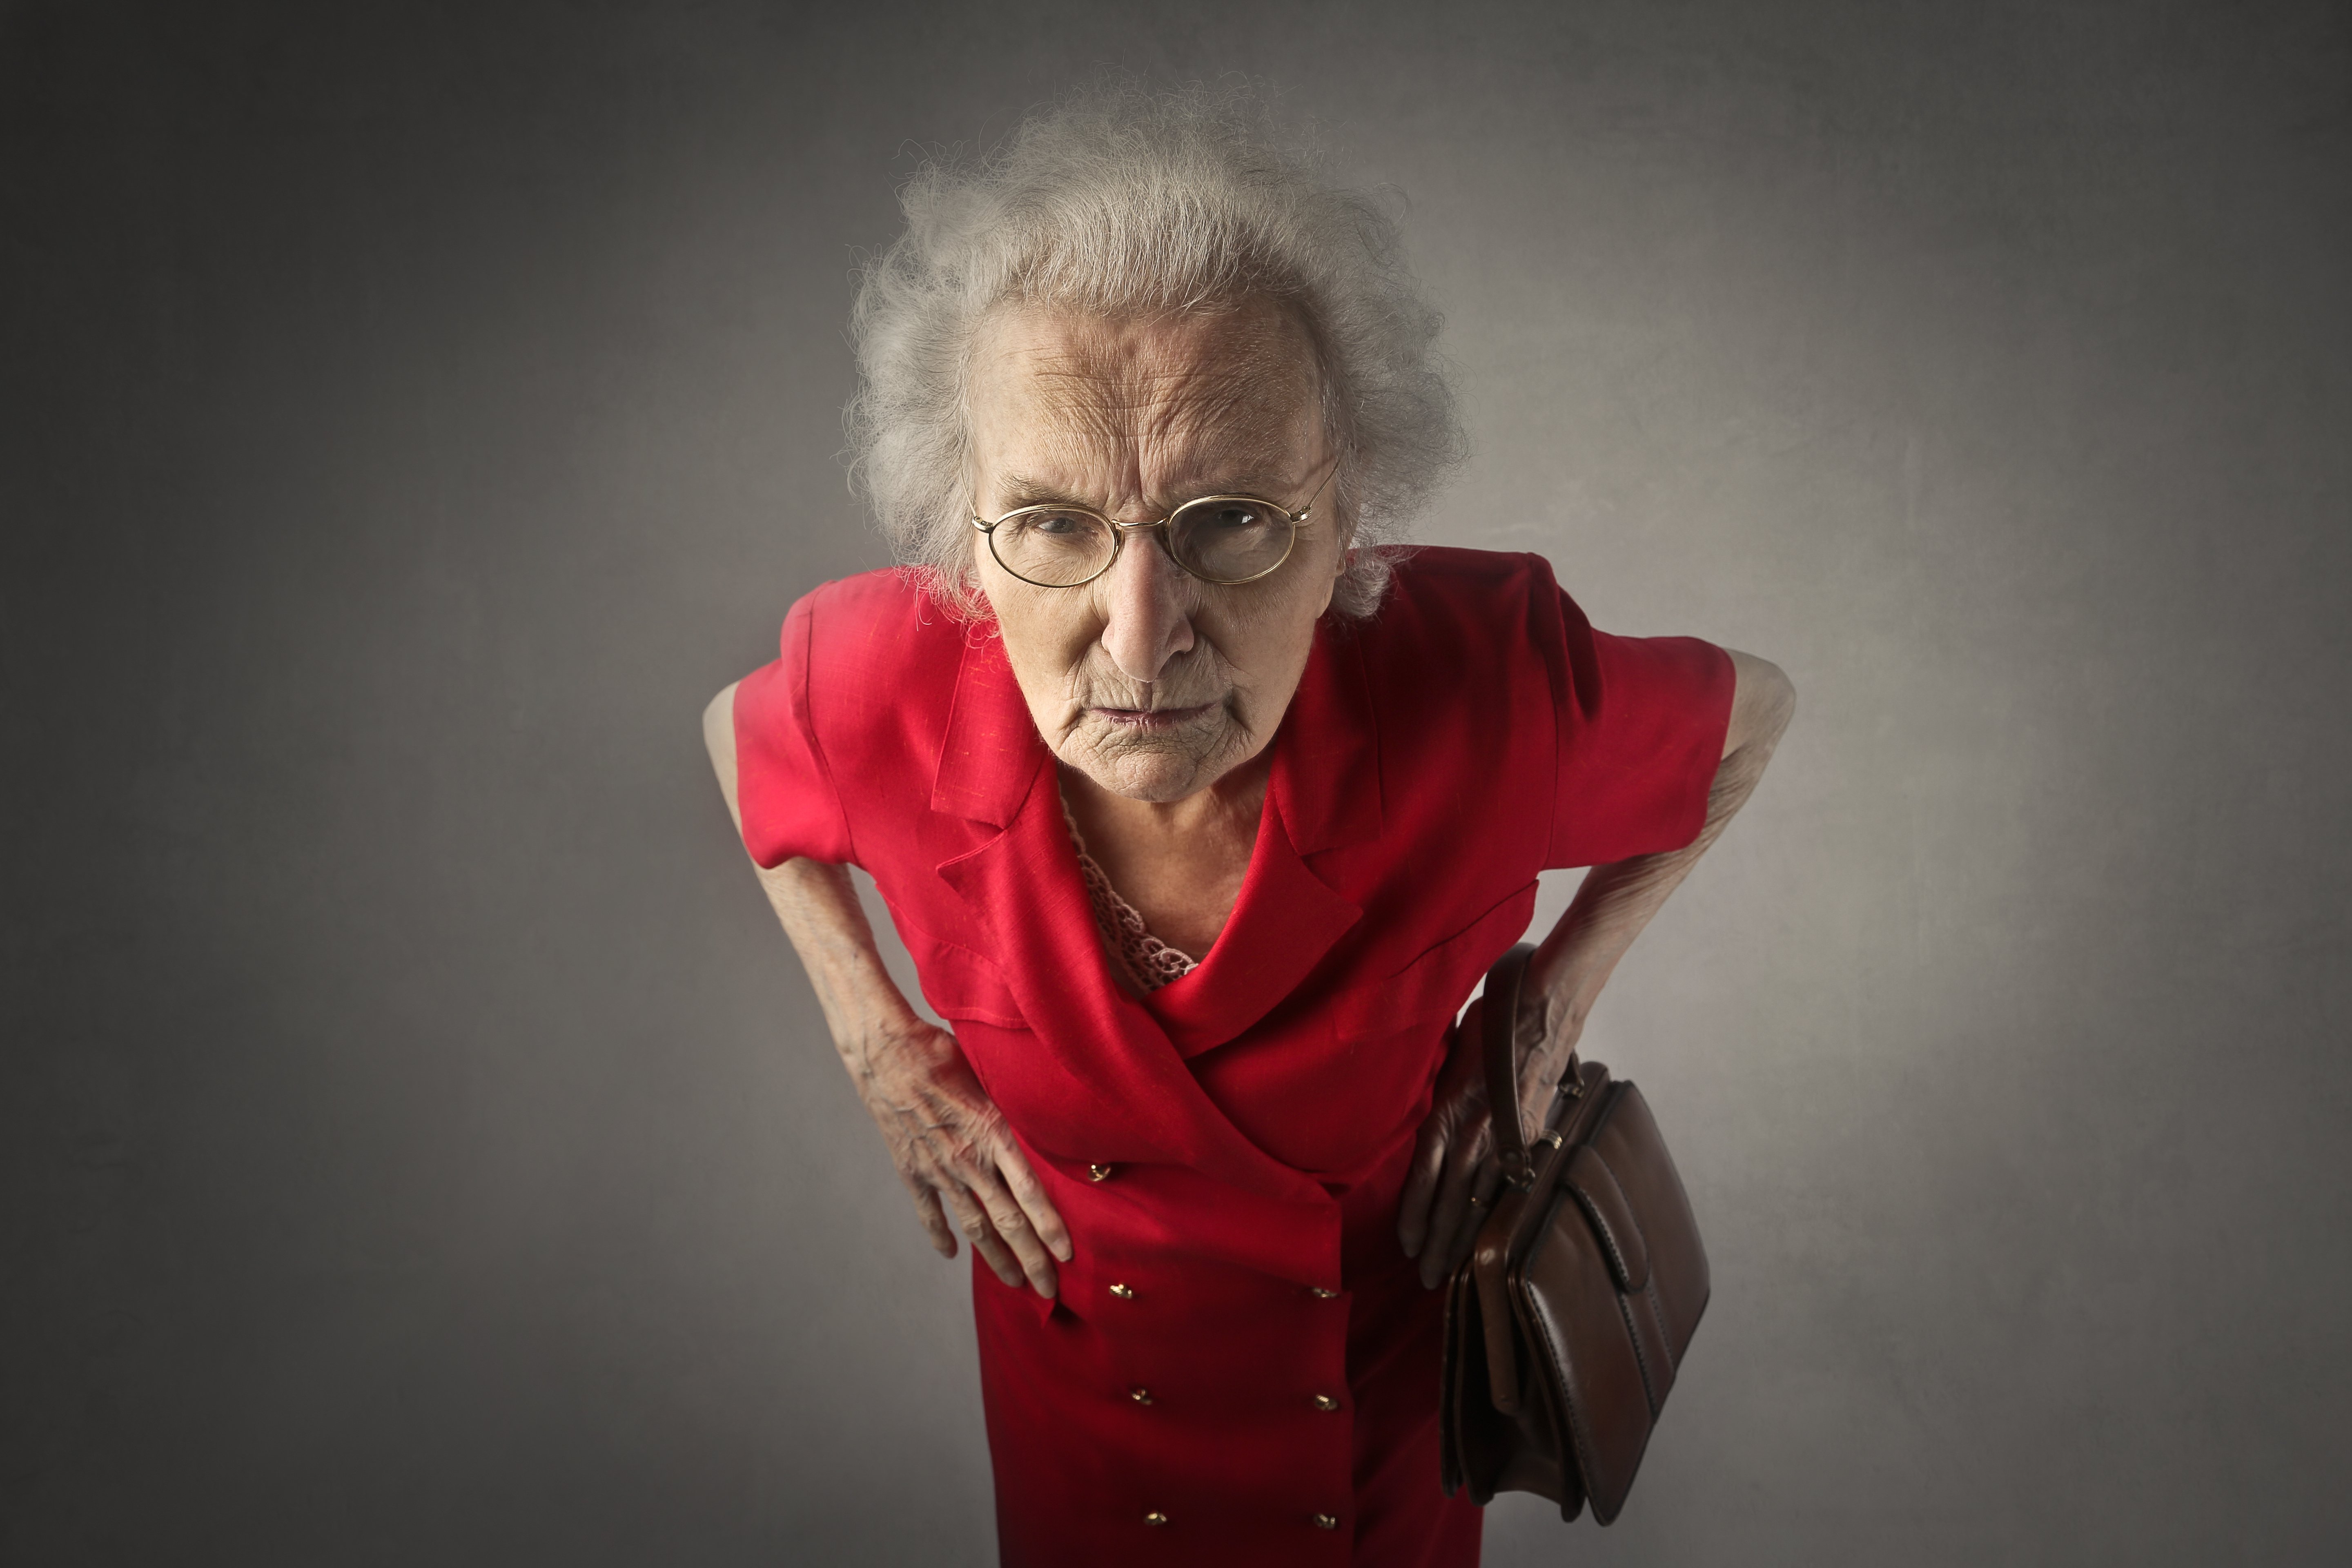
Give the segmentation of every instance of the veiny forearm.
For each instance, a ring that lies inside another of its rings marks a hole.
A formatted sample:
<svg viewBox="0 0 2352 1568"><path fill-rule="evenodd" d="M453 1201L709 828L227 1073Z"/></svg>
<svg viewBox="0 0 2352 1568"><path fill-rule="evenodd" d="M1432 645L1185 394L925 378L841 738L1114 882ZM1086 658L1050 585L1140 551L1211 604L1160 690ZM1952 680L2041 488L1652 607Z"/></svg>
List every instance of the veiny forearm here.
<svg viewBox="0 0 2352 1568"><path fill-rule="evenodd" d="M852 1073L862 1080L873 1071L868 1052L873 1042L926 1031L886 969L869 923L845 867L798 858L758 872L761 884L808 973L837 1048Z"/></svg>
<svg viewBox="0 0 2352 1568"><path fill-rule="evenodd" d="M873 1071L868 1048L875 1040L926 1032L883 965L874 935L845 867L796 858L757 872L761 884L807 971L837 1048L862 1088ZM704 737L728 810L740 831L733 719L734 684L713 698L703 714Z"/></svg>
<svg viewBox="0 0 2352 1568"><path fill-rule="evenodd" d="M1606 982L1625 952L1753 793L1794 710L1793 689L1783 674L1768 661L1734 652L1738 682L1724 754L1711 788L1706 820L1694 842L1679 849L1596 867L1590 872L1568 910L1540 945L1530 968L1529 980L1545 1010L1544 1037L1553 1047L1542 1068L1561 1068Z"/></svg>

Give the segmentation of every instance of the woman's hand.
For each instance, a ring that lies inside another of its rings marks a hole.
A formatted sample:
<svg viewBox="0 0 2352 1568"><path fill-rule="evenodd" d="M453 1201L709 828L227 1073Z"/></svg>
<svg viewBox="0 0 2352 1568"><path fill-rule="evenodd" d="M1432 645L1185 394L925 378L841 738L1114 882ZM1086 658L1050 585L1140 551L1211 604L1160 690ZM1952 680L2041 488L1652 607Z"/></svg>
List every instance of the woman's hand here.
<svg viewBox="0 0 2352 1568"><path fill-rule="evenodd" d="M913 1198L919 1220L941 1255L955 1258L959 1227L1002 1281L1016 1288L1025 1279L1045 1298L1056 1294L1055 1260L1072 1257L1069 1235L999 1110L982 1088L951 1034L910 1016L893 1026L835 1041L866 1109L876 1121L898 1173Z"/></svg>
<svg viewBox="0 0 2352 1568"><path fill-rule="evenodd" d="M1057 1290L1054 1262L1072 1257L1070 1236L998 1109L987 1096L951 1035L920 1019L890 980L845 868L795 858L757 871L761 886L805 966L835 1045L937 1250L953 1258L958 1227L1008 1287L1028 1282L1047 1298ZM704 715L706 740L727 805L740 829L730 686L712 700Z"/></svg>
<svg viewBox="0 0 2352 1568"><path fill-rule="evenodd" d="M1398 1235L1405 1255L1420 1258L1423 1285L1433 1289L1448 1278L1467 1257L1500 1182L1484 1070L1484 996L1472 1002L1454 1031L1400 1202ZM1514 1032L1522 1128L1538 1127L1550 1108L1560 1071L1573 1047L1580 1021L1549 1026L1551 1009L1524 990Z"/></svg>

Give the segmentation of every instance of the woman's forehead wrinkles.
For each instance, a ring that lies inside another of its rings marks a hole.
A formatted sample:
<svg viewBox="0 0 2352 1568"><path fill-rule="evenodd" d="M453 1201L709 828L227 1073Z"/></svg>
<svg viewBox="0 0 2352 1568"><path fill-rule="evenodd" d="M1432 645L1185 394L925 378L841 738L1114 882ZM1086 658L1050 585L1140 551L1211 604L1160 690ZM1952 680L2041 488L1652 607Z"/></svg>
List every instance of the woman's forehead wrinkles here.
<svg viewBox="0 0 2352 1568"><path fill-rule="evenodd" d="M1154 508L1171 508L1206 495L1242 493L1296 503L1285 491L1297 483L1296 465L1286 448L1280 455L1234 450L1202 452L1186 460L1163 466L1149 462L1116 466L1114 472L1140 474L1146 503ZM1104 472L1100 465L1081 465L1067 470L1060 467L1008 469L997 479L997 498L1006 509L1037 505L1066 505L1093 510L1117 506L1126 498L1106 493L1103 479L1085 477Z"/></svg>
<svg viewBox="0 0 2352 1568"><path fill-rule="evenodd" d="M1063 360L1033 363L1014 371L1013 391L1037 414L1063 414L1091 422L1141 427L1257 417L1294 408L1304 394L1291 380L1263 366L1220 363L1130 367L1116 374L1103 374L1099 367Z"/></svg>
<svg viewBox="0 0 2352 1568"><path fill-rule="evenodd" d="M1312 400L1313 358L1307 343L1286 320L1246 312L1160 331L1137 331L1118 323L1014 316L1001 318L983 332L982 382L1021 402L1094 416L1119 414L1144 418L1199 416L1222 407L1245 405L1255 418Z"/></svg>
<svg viewBox="0 0 2352 1568"><path fill-rule="evenodd" d="M1312 437L1297 407L1267 408L1255 398L1145 406L1108 406L1094 401L1034 404L987 434L994 458L1007 466L1006 483L1015 471L1055 493L1043 500L1080 500L1071 489L1098 490L1108 474L1136 475L1148 491L1188 489L1178 500L1222 488L1274 487L1291 482Z"/></svg>
<svg viewBox="0 0 2352 1568"><path fill-rule="evenodd" d="M1253 367L1185 367L1147 376L1101 377L1081 368L1040 370L1015 391L1029 420L1065 424L1076 429L1153 439L1265 429L1268 423L1289 424L1307 402L1302 389Z"/></svg>
<svg viewBox="0 0 2352 1568"><path fill-rule="evenodd" d="M1125 513L1138 505L1154 510L1211 493L1249 492L1286 500L1317 441L1312 362L1288 334L1228 322L1202 331L1141 337L1109 324L1006 320L992 332L976 382L980 461L995 474L996 500L1003 505L1075 504Z"/></svg>
<svg viewBox="0 0 2352 1568"><path fill-rule="evenodd" d="M1298 479L1313 442L1312 430L1295 418L1227 419L1141 429L1118 422L1052 419L1017 422L984 446L982 463L997 469L1002 486L1024 485L1037 492L1037 500L1102 502L1107 486L1123 490L1132 486L1155 498L1179 501L1211 493L1247 491L1275 498Z"/></svg>

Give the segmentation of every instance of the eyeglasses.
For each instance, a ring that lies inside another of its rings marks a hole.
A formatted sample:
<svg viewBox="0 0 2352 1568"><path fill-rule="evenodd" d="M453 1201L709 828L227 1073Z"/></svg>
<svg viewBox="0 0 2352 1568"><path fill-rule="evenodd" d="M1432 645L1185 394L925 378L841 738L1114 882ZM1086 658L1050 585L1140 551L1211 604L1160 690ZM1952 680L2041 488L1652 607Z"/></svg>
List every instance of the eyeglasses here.
<svg viewBox="0 0 2352 1568"><path fill-rule="evenodd" d="M1266 499L1245 495L1213 495L1187 501L1159 521L1122 523L1085 507L1045 503L1016 509L990 522L973 514L972 525L987 536L993 558L1012 575L1039 587L1076 587L1094 580L1113 566L1129 534L1160 529L1161 547L1178 568L1211 584L1234 585L1264 578L1283 564L1331 476L1328 473L1306 505L1295 513Z"/></svg>

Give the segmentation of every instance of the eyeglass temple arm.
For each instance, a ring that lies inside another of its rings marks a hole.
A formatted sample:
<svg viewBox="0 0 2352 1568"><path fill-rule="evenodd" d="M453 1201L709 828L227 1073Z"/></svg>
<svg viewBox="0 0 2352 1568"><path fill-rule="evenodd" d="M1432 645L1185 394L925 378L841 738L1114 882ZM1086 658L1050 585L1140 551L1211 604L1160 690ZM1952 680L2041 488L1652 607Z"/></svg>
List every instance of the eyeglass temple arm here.
<svg viewBox="0 0 2352 1568"><path fill-rule="evenodd" d="M1307 520L1324 491L1335 479L1339 463L1336 458L1330 470L1310 497L1307 503L1294 514L1287 514L1294 524L1303 523Z"/></svg>

